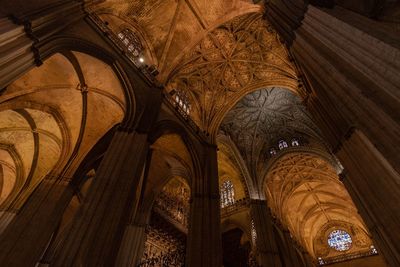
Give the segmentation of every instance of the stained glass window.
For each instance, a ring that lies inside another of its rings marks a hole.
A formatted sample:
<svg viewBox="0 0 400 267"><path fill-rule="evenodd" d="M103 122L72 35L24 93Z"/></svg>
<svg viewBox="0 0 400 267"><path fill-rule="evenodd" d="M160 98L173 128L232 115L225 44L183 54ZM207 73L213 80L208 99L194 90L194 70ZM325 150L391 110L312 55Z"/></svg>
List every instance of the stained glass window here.
<svg viewBox="0 0 400 267"><path fill-rule="evenodd" d="M191 107L189 99L185 92L184 92L180 90L176 90L175 93L175 101L183 111L185 114L183 115L189 115Z"/></svg>
<svg viewBox="0 0 400 267"><path fill-rule="evenodd" d="M127 48L127 49L134 57L138 57L142 55L143 49L143 47L140 40L136 35L135 33L128 29L125 29L119 33L118 37ZM144 60L142 59L144 58L140 57L140 61Z"/></svg>
<svg viewBox="0 0 400 267"><path fill-rule="evenodd" d="M352 242L351 236L345 231L343 230L333 230L329 235L328 239L328 243L330 247L335 249L338 251L345 251L349 249L350 249Z"/></svg>
<svg viewBox="0 0 400 267"><path fill-rule="evenodd" d="M269 151L271 156L276 155L276 151L275 148L271 148L270 151Z"/></svg>
<svg viewBox="0 0 400 267"><path fill-rule="evenodd" d="M297 139L293 138L292 141L292 146L299 146L299 141Z"/></svg>
<svg viewBox="0 0 400 267"><path fill-rule="evenodd" d="M287 148L288 146L287 142L283 140L279 141L279 142L278 146L281 151L283 148Z"/></svg>
<svg viewBox="0 0 400 267"><path fill-rule="evenodd" d="M234 189L233 185L231 181L227 180L228 181L224 181L221 187L221 193L220 191L221 197L221 207L223 208L228 206L234 204L235 201L234 196Z"/></svg>

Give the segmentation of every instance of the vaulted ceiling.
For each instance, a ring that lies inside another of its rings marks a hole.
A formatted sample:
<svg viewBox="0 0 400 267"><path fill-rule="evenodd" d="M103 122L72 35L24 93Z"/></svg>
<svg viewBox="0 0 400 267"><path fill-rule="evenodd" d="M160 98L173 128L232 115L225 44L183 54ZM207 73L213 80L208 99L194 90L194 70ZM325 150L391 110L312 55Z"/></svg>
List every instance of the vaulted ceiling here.
<svg viewBox="0 0 400 267"><path fill-rule="evenodd" d="M145 62L149 65L155 65L160 72L156 79L165 84L167 92L174 89L183 90L188 96L191 103L191 110L190 115L199 127L215 136L219 126L226 112L241 98L249 92L268 86L282 86L297 92L297 73L285 47L281 42L277 34L268 22L262 18L262 6L254 4L250 1L230 0L219 0L207 1L203 0L133 1L117 1L109 0L91 8L116 32L129 27L137 33L144 44L146 57Z"/></svg>
<svg viewBox="0 0 400 267"><path fill-rule="evenodd" d="M2 208L9 208L18 209L23 202L37 185L48 175L56 177L63 175L66 180L70 179L82 160L95 143L114 125L122 120L125 110L125 104L124 95L119 81L110 66L88 55L76 52L66 52L62 54L56 54L46 60L41 67L33 69L8 86L4 93L0 97L0 202Z"/></svg>
<svg viewBox="0 0 400 267"><path fill-rule="evenodd" d="M273 212L289 229L294 238L308 250L310 254L316 257L331 257L341 254L328 246L327 242L328 230L341 229L351 234L353 241L352 247L344 253L359 253L367 251L372 243L370 236L356 208L344 186L340 181L332 165L325 159L312 153L289 153L279 158L270 169L267 176L265 189L268 202Z"/></svg>
<svg viewBox="0 0 400 267"><path fill-rule="evenodd" d="M241 99L226 115L221 126L221 130L231 137L241 153L243 158L246 162L247 166L254 176L260 176L265 169L269 154L268 151L272 146L276 146L280 139L290 140L295 137L299 138L300 136L319 141L320 137L319 131L306 111L299 97L288 89L278 88L274 88L263 89L250 93Z"/></svg>

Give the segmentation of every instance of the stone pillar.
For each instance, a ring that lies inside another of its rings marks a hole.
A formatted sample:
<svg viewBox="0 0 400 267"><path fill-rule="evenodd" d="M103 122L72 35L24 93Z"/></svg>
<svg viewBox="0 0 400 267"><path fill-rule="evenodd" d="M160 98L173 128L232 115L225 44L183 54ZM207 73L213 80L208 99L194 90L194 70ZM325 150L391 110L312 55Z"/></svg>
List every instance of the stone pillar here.
<svg viewBox="0 0 400 267"><path fill-rule="evenodd" d="M16 215L16 212L11 211L7 210L0 212L0 237L8 225L13 219Z"/></svg>
<svg viewBox="0 0 400 267"><path fill-rule="evenodd" d="M309 253L307 251L303 250L302 251L302 255L306 265L306 267L315 267L316 265L313 260Z"/></svg>
<svg viewBox="0 0 400 267"><path fill-rule="evenodd" d="M34 266L38 262L59 222L63 214L65 209L73 196L73 192L72 188L68 186L68 181L61 179L56 179L53 177L46 177L36 188L22 208L17 216L13 219L0 237L0 262L5 266Z"/></svg>
<svg viewBox="0 0 400 267"><path fill-rule="evenodd" d="M121 246L118 255L117 261L115 266L122 266L126 267L137 266L142 258L145 246L146 236L146 229L148 225L150 219L151 211L151 207L143 205L136 214L134 220L126 226Z"/></svg>
<svg viewBox="0 0 400 267"><path fill-rule="evenodd" d="M303 9L303 16L298 16L300 22L296 24L289 24L291 14L282 4L285 0L272 0L266 2L267 15L271 13L283 21L284 29L276 28L285 40L291 53L299 67L299 71L305 84L304 102L316 121L334 152L347 172L344 182L381 252L390 266L400 266L400 247L399 243L400 213L400 185L400 155L398 147L400 140L400 97L400 62L399 35L383 24L337 6L331 9L323 9L310 5ZM352 133L353 126L358 129ZM287 32L293 33L289 38Z"/></svg>
<svg viewBox="0 0 400 267"><path fill-rule="evenodd" d="M220 267L222 264L222 245L220 225L220 202L218 174L217 155L216 147L208 144L203 145L204 150L201 159L203 160L200 172L200 177L196 178L192 187L189 226L187 246L187 255L186 264L190 267Z"/></svg>
<svg viewBox="0 0 400 267"><path fill-rule="evenodd" d="M345 175L341 175L344 184L352 197L372 235L381 254L382 254L390 266L400 266L400 233L398 230L400 226L400 176L366 136L360 130L355 129L343 143L340 149L336 154L345 167Z"/></svg>
<svg viewBox="0 0 400 267"><path fill-rule="evenodd" d="M77 1L65 1L62 3L56 0L50 1L33 1L24 3L24 7L20 7L12 2L4 4L9 6L11 10L7 10L12 18L12 22L9 18L0 18L0 91L20 76L27 72L30 68L42 64L44 54L48 54L48 51L41 51L41 44L54 35L85 16L82 4Z"/></svg>
<svg viewBox="0 0 400 267"><path fill-rule="evenodd" d="M123 236L125 227L128 223L133 210L137 205L135 201L140 191L141 180L149 145L146 134L133 131L120 130L115 133L112 141L96 173L96 178L92 183L87 196L87 200L83 205L72 223L71 231L59 249L51 266L114 266Z"/></svg>
<svg viewBox="0 0 400 267"><path fill-rule="evenodd" d="M284 229L283 232L287 249L288 251L289 257L290 255L291 266L295 267L298 266L302 266L302 263L300 262L299 261L297 254L295 250L295 246L292 238L289 231L290 230Z"/></svg>
<svg viewBox="0 0 400 267"><path fill-rule="evenodd" d="M278 249L274 235L273 230L273 219L267 205L266 201L262 200L251 200L251 212L255 227L257 235L256 244L259 262L263 267L278 267L283 266L279 256Z"/></svg>
<svg viewBox="0 0 400 267"><path fill-rule="evenodd" d="M0 18L0 91L13 81L26 72L31 68L35 66L34 54L31 49L33 42L25 33L23 26L14 24L9 18Z"/></svg>

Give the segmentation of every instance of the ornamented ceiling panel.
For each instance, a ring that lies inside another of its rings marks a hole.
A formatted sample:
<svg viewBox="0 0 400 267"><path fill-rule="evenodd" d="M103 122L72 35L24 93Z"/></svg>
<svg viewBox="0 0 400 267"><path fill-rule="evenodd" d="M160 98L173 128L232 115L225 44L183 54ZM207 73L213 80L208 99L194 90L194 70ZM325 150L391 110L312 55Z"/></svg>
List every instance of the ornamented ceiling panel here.
<svg viewBox="0 0 400 267"><path fill-rule="evenodd" d="M210 31L226 21L236 16L252 12L256 12L262 10L261 6L253 4L252 1L236 0L127 0L108 0L103 1L94 8L98 14L104 13L113 14L128 21L136 28L139 28L146 38L153 50L156 58L154 63L160 72L159 79L164 82L171 69L182 56L184 52L190 49Z"/></svg>
<svg viewBox="0 0 400 267"><path fill-rule="evenodd" d="M296 72L289 58L285 47L281 44L277 35L258 13L253 13L234 18L212 31L205 37L189 52L184 56L179 65L171 74L168 85L168 89L178 89L187 92L192 103L192 110L191 115L200 127L212 133L216 131L225 113L242 97L250 92L266 86L279 85L296 90L297 86Z"/></svg>
<svg viewBox="0 0 400 267"><path fill-rule="evenodd" d="M280 88L271 88L256 91L247 95L228 112L223 121L221 129L232 138L248 165L250 171L265 167L266 155L270 146L278 142L279 138L288 138L297 137L301 135L319 140L319 131L312 121L301 102L299 97L289 90ZM257 163L262 165L258 167Z"/></svg>
<svg viewBox="0 0 400 267"><path fill-rule="evenodd" d="M273 212L289 229L291 233L309 252L312 256L320 256L335 255L327 244L327 234L322 230L326 228L335 229L343 229L347 231L354 229L353 234L354 243L359 244L345 253L355 253L365 252L372 243L363 222L358 213L356 208L344 186L339 180L338 177L330 163L316 155L309 153L292 153L282 156L273 166L266 179L266 193L269 204ZM356 235L357 230L363 232Z"/></svg>

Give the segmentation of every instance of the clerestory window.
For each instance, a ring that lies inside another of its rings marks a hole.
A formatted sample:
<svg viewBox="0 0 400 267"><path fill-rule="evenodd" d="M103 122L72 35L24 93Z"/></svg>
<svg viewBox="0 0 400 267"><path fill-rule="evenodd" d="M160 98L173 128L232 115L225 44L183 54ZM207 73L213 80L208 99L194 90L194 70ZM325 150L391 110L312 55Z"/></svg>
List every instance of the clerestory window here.
<svg viewBox="0 0 400 267"><path fill-rule="evenodd" d="M231 205L234 204L235 201L234 196L234 190L233 183L229 180L225 181L224 181L220 188L221 200L221 207L223 208Z"/></svg>

